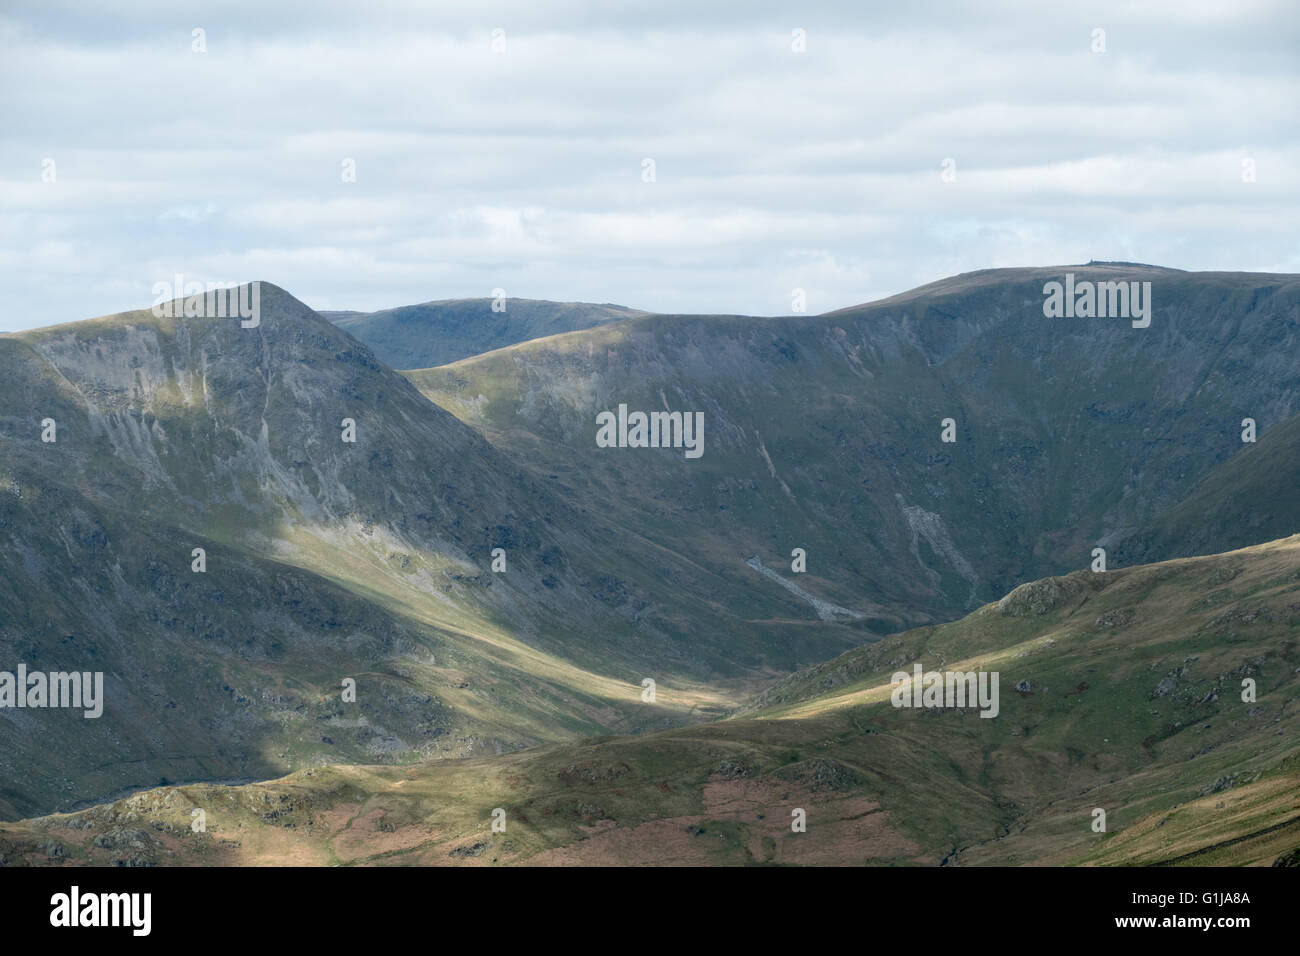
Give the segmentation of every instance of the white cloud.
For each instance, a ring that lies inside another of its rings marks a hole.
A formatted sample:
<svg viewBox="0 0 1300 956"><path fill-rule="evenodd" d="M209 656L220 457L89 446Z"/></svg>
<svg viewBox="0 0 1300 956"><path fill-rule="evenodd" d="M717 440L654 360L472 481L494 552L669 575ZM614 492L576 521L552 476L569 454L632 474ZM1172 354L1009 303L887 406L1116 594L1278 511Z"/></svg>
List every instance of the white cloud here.
<svg viewBox="0 0 1300 956"><path fill-rule="evenodd" d="M1300 14L1284 3L1096 3L1083 14L1024 1L985 7L954 2L880 10L874 5L685 2L436 4L326 0L306 14L235 0L214 14L210 4L146 0L92 15L70 0L50 0L0 13L0 275L12 313L0 326L19 329L149 304L151 284L178 272L205 279L269 279L322 308L373 308L508 289L515 296L616 302L663 311L787 313L791 287L807 288L810 310L839 308L969 269L1123 257L1194 269L1300 270L1294 223L1299 187ZM790 29L807 29L808 52L790 52ZM1107 53L1089 52L1092 28L1107 30ZM191 53L190 30L206 29L208 53ZM506 53L491 52L490 31L506 29ZM939 163L955 158L957 181L942 182ZM40 181L45 157L57 160L57 181ZM1240 181L1244 158L1255 160L1258 182ZM342 160L356 160L356 183L341 181ZM640 180L645 157L655 159L657 182Z"/></svg>

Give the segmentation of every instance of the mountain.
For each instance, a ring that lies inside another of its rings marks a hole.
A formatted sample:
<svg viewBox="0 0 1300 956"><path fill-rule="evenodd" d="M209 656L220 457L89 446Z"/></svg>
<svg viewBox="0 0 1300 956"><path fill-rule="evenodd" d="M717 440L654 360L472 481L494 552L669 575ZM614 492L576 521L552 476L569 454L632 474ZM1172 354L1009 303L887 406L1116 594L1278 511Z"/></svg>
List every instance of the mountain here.
<svg viewBox="0 0 1300 956"><path fill-rule="evenodd" d="M0 337L0 669L103 671L107 702L98 720L59 710L0 709L0 818L34 817L168 782L250 780L351 765L411 766L430 758L510 755L615 733L657 733L714 719L774 682L854 648L886 646L895 633L957 620L1025 582L1089 567L1094 547L1107 548L1110 570L1203 550L1203 525L1176 508L1199 488L1259 487L1259 454L1286 467L1297 400L1298 277L1184 272L1138 265L1099 264L961 275L888 300L818 317L641 316L507 347L439 368L397 374L351 336L282 290L263 282L260 323L131 313ZM1079 282L1150 281L1151 323L1045 316L1043 286L1069 276ZM597 416L620 407L703 416L699 458L688 448L598 447ZM1291 532L1281 495L1248 497L1216 526L1245 528L1240 545ZM1260 442L1242 445L1240 421L1258 421ZM57 442L41 441L45 420L57 421ZM194 548L206 549L206 569L193 571Z"/></svg>
<svg viewBox="0 0 1300 956"><path fill-rule="evenodd" d="M484 298L441 300L367 313L347 311L324 311L320 314L372 349L381 362L394 369L416 369L446 364L466 357L521 342L649 314L613 304L568 303L513 298L497 300Z"/></svg>
<svg viewBox="0 0 1300 956"><path fill-rule="evenodd" d="M1114 550L1188 495L1197 483L1241 452L1240 421L1254 417L1263 436L1300 409L1300 276L1191 272L1128 264L1092 265L990 270L947 279L890 299L823 315L774 318L652 315L510 347L434 369L405 373L433 402L453 412L510 457L575 501L597 502L623 526L713 574L709 587L726 594L762 574L750 558L826 603L858 613L860 625L878 633L953 618L1027 580L1090 565L1094 547ZM702 412L705 430L702 458L664 449L598 448L598 414L622 405L631 410ZM1046 317L1044 287L1067 277L1078 283L1150 283L1148 327L1127 318ZM767 587L789 616L808 615L807 599L770 578ZM1142 553L1145 561L1191 551L1174 549ZM794 549L806 551L806 573L796 572ZM943 441L946 419L955 441Z"/></svg>
<svg viewBox="0 0 1300 956"><path fill-rule="evenodd" d="M103 717L90 719L62 710L0 710L0 813L10 817L64 808L161 781L262 778L321 763L414 759L506 750L618 729L657 728L718 713L761 678L792 654L780 626L736 654L726 639L736 628L734 616L678 596L672 578L690 570L645 570L644 552L588 508L574 508L381 363L364 347L275 285L261 283L260 324L246 329L235 319L162 317L145 310L0 338L0 669L101 671L106 685ZM857 642L847 627L811 635L799 653L822 657ZM648 676L686 693L668 705L641 701L641 681ZM347 677L357 682L355 702L342 699ZM205 549L206 569L194 571L195 548ZM41 441L45 421L54 421L53 442ZM346 421L354 423L356 442L343 441ZM507 565L493 572L496 547Z"/></svg>
<svg viewBox="0 0 1300 956"><path fill-rule="evenodd" d="M405 765L306 768L280 780L234 787L205 784L159 788L80 812L0 825L0 858L9 863L219 865L294 862L310 864L869 864L1268 865L1300 845L1300 758L1296 707L1300 666L1293 631L1300 622L1300 535L1239 551L1100 573L1082 571L1025 584L958 621L895 635L792 675L723 720L704 725L552 745L517 754ZM984 719L979 708L894 707L894 677L921 668L999 673L997 717ZM204 810L207 832L190 830L194 810ZM806 813L806 833L792 831L795 810ZM1105 811L1105 832L1094 831L1097 809ZM503 811L506 831L491 829Z"/></svg>

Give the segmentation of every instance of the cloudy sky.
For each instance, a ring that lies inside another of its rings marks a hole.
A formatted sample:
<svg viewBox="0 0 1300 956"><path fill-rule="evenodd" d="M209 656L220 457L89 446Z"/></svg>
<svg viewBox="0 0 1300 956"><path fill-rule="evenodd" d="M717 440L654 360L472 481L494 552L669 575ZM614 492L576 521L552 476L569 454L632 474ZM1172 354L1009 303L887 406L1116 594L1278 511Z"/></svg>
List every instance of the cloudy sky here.
<svg viewBox="0 0 1300 956"><path fill-rule="evenodd" d="M806 289L808 312L840 308L977 268L1125 259L1195 270L1300 271L1300 6L1290 0L882 3L525 0L511 3L325 0L308 4L123 0L90 14L75 0L5 1L0 7L0 279L6 297L0 329L14 330L149 306L159 280L274 281L316 308L369 310L435 299L492 295L619 303L655 311L789 314L793 288Z"/></svg>

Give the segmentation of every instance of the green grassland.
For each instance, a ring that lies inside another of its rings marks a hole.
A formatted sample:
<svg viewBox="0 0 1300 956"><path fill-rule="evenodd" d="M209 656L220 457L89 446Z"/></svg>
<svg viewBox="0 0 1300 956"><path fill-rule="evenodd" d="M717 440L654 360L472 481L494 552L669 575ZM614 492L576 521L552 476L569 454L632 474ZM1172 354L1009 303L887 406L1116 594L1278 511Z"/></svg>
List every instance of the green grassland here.
<svg viewBox="0 0 1300 956"><path fill-rule="evenodd" d="M0 826L0 850L10 862L204 864L706 864L929 865L1024 864L1097 865L1265 865L1300 845L1300 754L1297 750L1297 671L1300 667L1300 536L1234 552L1103 573L1083 572L1027 584L958 621L892 636L783 680L723 721L645 734L588 739L500 756L392 766L320 767L259 785L163 787L89 810ZM890 677L916 660L927 669L996 670L1001 675L1000 714L987 720L974 709L907 709L890 705ZM195 808L206 811L207 833L188 829ZM807 832L791 831L793 809L806 810ZM1106 810L1107 832L1092 831L1093 809ZM496 808L506 811L505 833L490 829ZM1256 683L1256 700L1242 701L1242 680Z"/></svg>

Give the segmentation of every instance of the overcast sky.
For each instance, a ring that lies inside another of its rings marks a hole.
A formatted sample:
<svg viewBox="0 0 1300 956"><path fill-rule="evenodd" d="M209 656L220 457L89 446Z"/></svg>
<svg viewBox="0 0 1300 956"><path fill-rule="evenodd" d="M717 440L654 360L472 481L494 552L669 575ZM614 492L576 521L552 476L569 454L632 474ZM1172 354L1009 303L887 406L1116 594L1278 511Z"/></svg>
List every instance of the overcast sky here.
<svg viewBox="0 0 1300 956"><path fill-rule="evenodd" d="M88 15L72 0L0 3L0 329L14 330L149 306L159 280L274 281L317 309L376 309L436 299L490 295L609 302L658 311L790 314L792 289L805 288L809 313L853 305L970 269L1125 259L1189 269L1300 272L1300 3L1251 1L873 3L525 0L517 3L324 0L283 9L265 2L120 1ZM344 160L355 160L355 182L343 181ZM794 51L794 30L806 31L806 51ZM504 51L493 51L493 30L504 31Z"/></svg>

